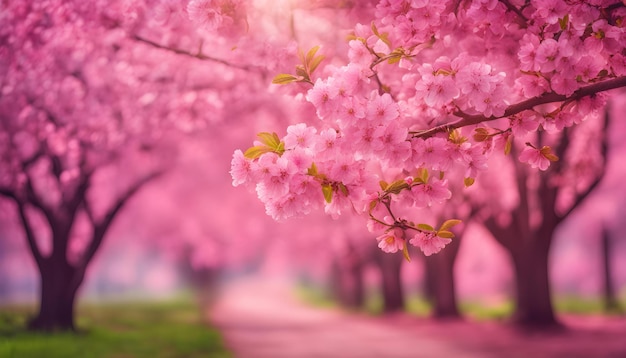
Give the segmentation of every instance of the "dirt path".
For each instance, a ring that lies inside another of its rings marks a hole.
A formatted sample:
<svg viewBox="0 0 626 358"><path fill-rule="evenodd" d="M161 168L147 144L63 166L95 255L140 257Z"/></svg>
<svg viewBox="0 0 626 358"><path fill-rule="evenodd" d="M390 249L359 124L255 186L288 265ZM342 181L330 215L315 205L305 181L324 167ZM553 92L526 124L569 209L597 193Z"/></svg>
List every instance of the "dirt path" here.
<svg viewBox="0 0 626 358"><path fill-rule="evenodd" d="M485 357L485 355L472 354L449 345L443 341L439 341L413 333L405 327L393 325L389 322L368 317L357 316L331 309L317 309L306 306L291 297L284 287L278 284L261 284L248 282L230 286L213 309L211 316L212 321L222 330L228 347L233 350L236 358L255 358L346 357L461 357Z"/></svg>
<svg viewBox="0 0 626 358"><path fill-rule="evenodd" d="M584 357L602 357L611 358L626 357L626 319L599 317L592 318L564 317L564 321L571 329L564 333L552 334L523 334L501 323L493 322L453 322L443 323L402 315L379 317L352 314L333 309L320 309L307 306L295 299L286 286L278 283L244 281L229 286L209 314L212 321L223 333L228 347L233 351L236 358L270 358L337 357L426 358L517 357L521 358Z"/></svg>

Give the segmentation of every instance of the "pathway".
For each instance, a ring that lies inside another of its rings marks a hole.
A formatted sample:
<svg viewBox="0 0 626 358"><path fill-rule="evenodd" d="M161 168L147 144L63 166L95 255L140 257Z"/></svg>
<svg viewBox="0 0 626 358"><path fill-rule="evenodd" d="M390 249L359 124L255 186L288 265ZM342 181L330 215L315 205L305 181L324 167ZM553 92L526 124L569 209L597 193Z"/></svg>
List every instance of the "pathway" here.
<svg viewBox="0 0 626 358"><path fill-rule="evenodd" d="M459 347L452 346L449 342L429 337L405 324L406 319L377 318L351 314L333 309L321 309L309 307L296 300L289 292L287 287L279 283L262 283L250 281L229 285L210 314L211 320L223 333L227 345L235 354L235 358L270 358L339 357L343 358L356 357L362 358L373 357L396 358L409 357L413 358L428 357L453 357L457 358L490 357L484 354L473 354Z"/></svg>

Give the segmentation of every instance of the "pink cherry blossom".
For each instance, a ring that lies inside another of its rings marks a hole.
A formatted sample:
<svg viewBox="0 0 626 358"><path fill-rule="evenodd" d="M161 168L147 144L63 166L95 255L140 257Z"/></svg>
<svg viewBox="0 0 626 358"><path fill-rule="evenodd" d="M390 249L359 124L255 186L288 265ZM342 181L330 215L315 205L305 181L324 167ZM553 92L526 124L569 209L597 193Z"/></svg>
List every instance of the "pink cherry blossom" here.
<svg viewBox="0 0 626 358"><path fill-rule="evenodd" d="M376 123L384 123L389 122L397 118L399 114L399 110L397 104L393 100L391 96L387 93L383 94L382 96L377 94L376 92L372 92L367 107L366 118L370 120L376 121Z"/></svg>
<svg viewBox="0 0 626 358"><path fill-rule="evenodd" d="M550 161L542 154L540 150L529 146L527 146L522 152L519 157L520 162L525 162L531 165L532 168L538 168L543 171L547 170L550 165Z"/></svg>
<svg viewBox="0 0 626 358"><path fill-rule="evenodd" d="M298 124L287 127L287 135L283 139L286 148L292 149L295 148L312 148L314 141L314 137L317 131L316 127L310 127L303 123Z"/></svg>
<svg viewBox="0 0 626 358"><path fill-rule="evenodd" d="M337 108L337 104L334 100L337 96L339 92L337 88L320 79L318 79L313 87L307 92L306 99L314 105L317 110L317 113L320 118L325 118L334 112Z"/></svg>
<svg viewBox="0 0 626 358"><path fill-rule="evenodd" d="M233 156L231 164L231 169L230 173L232 177L233 186L241 185L246 183L250 180L254 180L253 168L254 164L250 161L245 158L241 150L236 150Z"/></svg>
<svg viewBox="0 0 626 358"><path fill-rule="evenodd" d="M445 246L451 242L452 240L448 238L441 238L437 236L435 232L417 232L409 241L409 243L419 248L423 252L425 256L429 256L433 254L437 253L442 250Z"/></svg>
<svg viewBox="0 0 626 358"><path fill-rule="evenodd" d="M383 234L377 237L378 246L383 252L390 253L394 253L403 250L405 245L404 235L404 231L401 229L396 227L389 230Z"/></svg>
<svg viewBox="0 0 626 358"><path fill-rule="evenodd" d="M411 186L410 195L413 201L413 205L416 207L423 208L429 207L435 203L442 203L451 198L452 194L448 188L447 180L431 180L429 183Z"/></svg>

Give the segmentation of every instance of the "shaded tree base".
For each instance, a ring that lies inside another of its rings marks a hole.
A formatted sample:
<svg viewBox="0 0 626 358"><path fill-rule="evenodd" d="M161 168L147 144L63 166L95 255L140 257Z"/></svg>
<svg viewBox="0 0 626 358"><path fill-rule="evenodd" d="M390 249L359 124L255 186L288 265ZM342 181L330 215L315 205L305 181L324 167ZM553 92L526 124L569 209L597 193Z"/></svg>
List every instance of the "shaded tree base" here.
<svg viewBox="0 0 626 358"><path fill-rule="evenodd" d="M510 322L514 327L523 332L538 332L557 333L566 332L567 328L562 322L555 318L545 317L537 317L517 316L513 316Z"/></svg>
<svg viewBox="0 0 626 358"><path fill-rule="evenodd" d="M77 332L76 328L73 322L68 322L65 320L59 321L55 321L45 320L37 317L30 319L27 323L27 328L29 331L50 332Z"/></svg>
<svg viewBox="0 0 626 358"><path fill-rule="evenodd" d="M463 316L458 312L433 312L430 316L430 318L436 321L446 321L444 322L462 321L464 320Z"/></svg>

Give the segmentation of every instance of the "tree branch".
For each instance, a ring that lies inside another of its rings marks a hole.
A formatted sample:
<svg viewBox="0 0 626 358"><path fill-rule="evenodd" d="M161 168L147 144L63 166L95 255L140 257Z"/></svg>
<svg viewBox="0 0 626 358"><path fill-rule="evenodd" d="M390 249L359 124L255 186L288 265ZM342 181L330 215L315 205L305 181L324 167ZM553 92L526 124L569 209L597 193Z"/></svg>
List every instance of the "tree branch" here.
<svg viewBox="0 0 626 358"><path fill-rule="evenodd" d="M24 230L27 242L37 265L40 270L42 269L44 259L42 254L36 242L34 231L25 211L24 203L16 199L15 201L18 207L18 211L21 223Z"/></svg>
<svg viewBox="0 0 626 358"><path fill-rule="evenodd" d="M507 9L513 12L522 20L524 24L527 24L528 23L528 19L524 16L521 10L516 7L512 4L511 4L509 0L498 0L502 3L507 7Z"/></svg>
<svg viewBox="0 0 626 358"><path fill-rule="evenodd" d="M598 175L592 183L582 192L577 195L574 202L572 206L561 215L559 217L559 221L563 220L577 207L595 190L602 180L606 172L606 165L608 157L608 128L610 121L610 117L608 105L605 109L604 116L604 120L602 134L603 137L601 145L601 155L604 160L601 168Z"/></svg>
<svg viewBox="0 0 626 358"><path fill-rule="evenodd" d="M495 116L487 117L483 115L470 115L460 112L453 113L454 115L462 118L455 122L439 126L423 131L416 133L413 137L422 138L427 138L439 133L444 132L463 127L477 124L511 116L524 111L529 110L539 105L565 101L573 101L601 92L622 87L626 87L626 76L623 76L592 84L579 89L570 96L561 95L553 92L548 93L511 105L507 108L502 116Z"/></svg>
<svg viewBox="0 0 626 358"><path fill-rule="evenodd" d="M172 52L178 54L205 61L210 61L222 64L226 66L246 71L253 71L255 68L251 66L241 65L234 64L222 59L209 56L205 55L201 52L195 53L185 50L162 45L158 43L135 34L130 36L134 40L151 46L160 49Z"/></svg>
<svg viewBox="0 0 626 358"><path fill-rule="evenodd" d="M515 181L517 186L519 198L519 206L512 212L514 229L519 232L524 231L521 236L524 237L530 236L527 229L530 225L530 195L528 189L528 172L516 158L518 157L515 147L512 145L510 156L510 160L512 161L515 174Z"/></svg>
<svg viewBox="0 0 626 358"><path fill-rule="evenodd" d="M482 222L484 226L500 244L507 248L511 248L514 242L511 231L512 226L505 227L501 227L496 221L493 215L490 215L487 219Z"/></svg>
<svg viewBox="0 0 626 358"><path fill-rule="evenodd" d="M13 190L5 187L0 187L0 195L5 197L14 201L18 208L18 212L22 226L23 227L27 242L35 260L38 267L41 269L44 259L38 246L36 242L36 238L31 224L26 214L25 209L24 203Z"/></svg>
<svg viewBox="0 0 626 358"><path fill-rule="evenodd" d="M162 175L165 171L156 171L137 181L122 194L101 220L99 223L95 221L90 211L86 211L93 224L93 230L92 239L78 264L78 268L84 269L93 258L101 245L104 237L113 220L125 205L144 185ZM85 204L86 210L89 210L87 204Z"/></svg>

